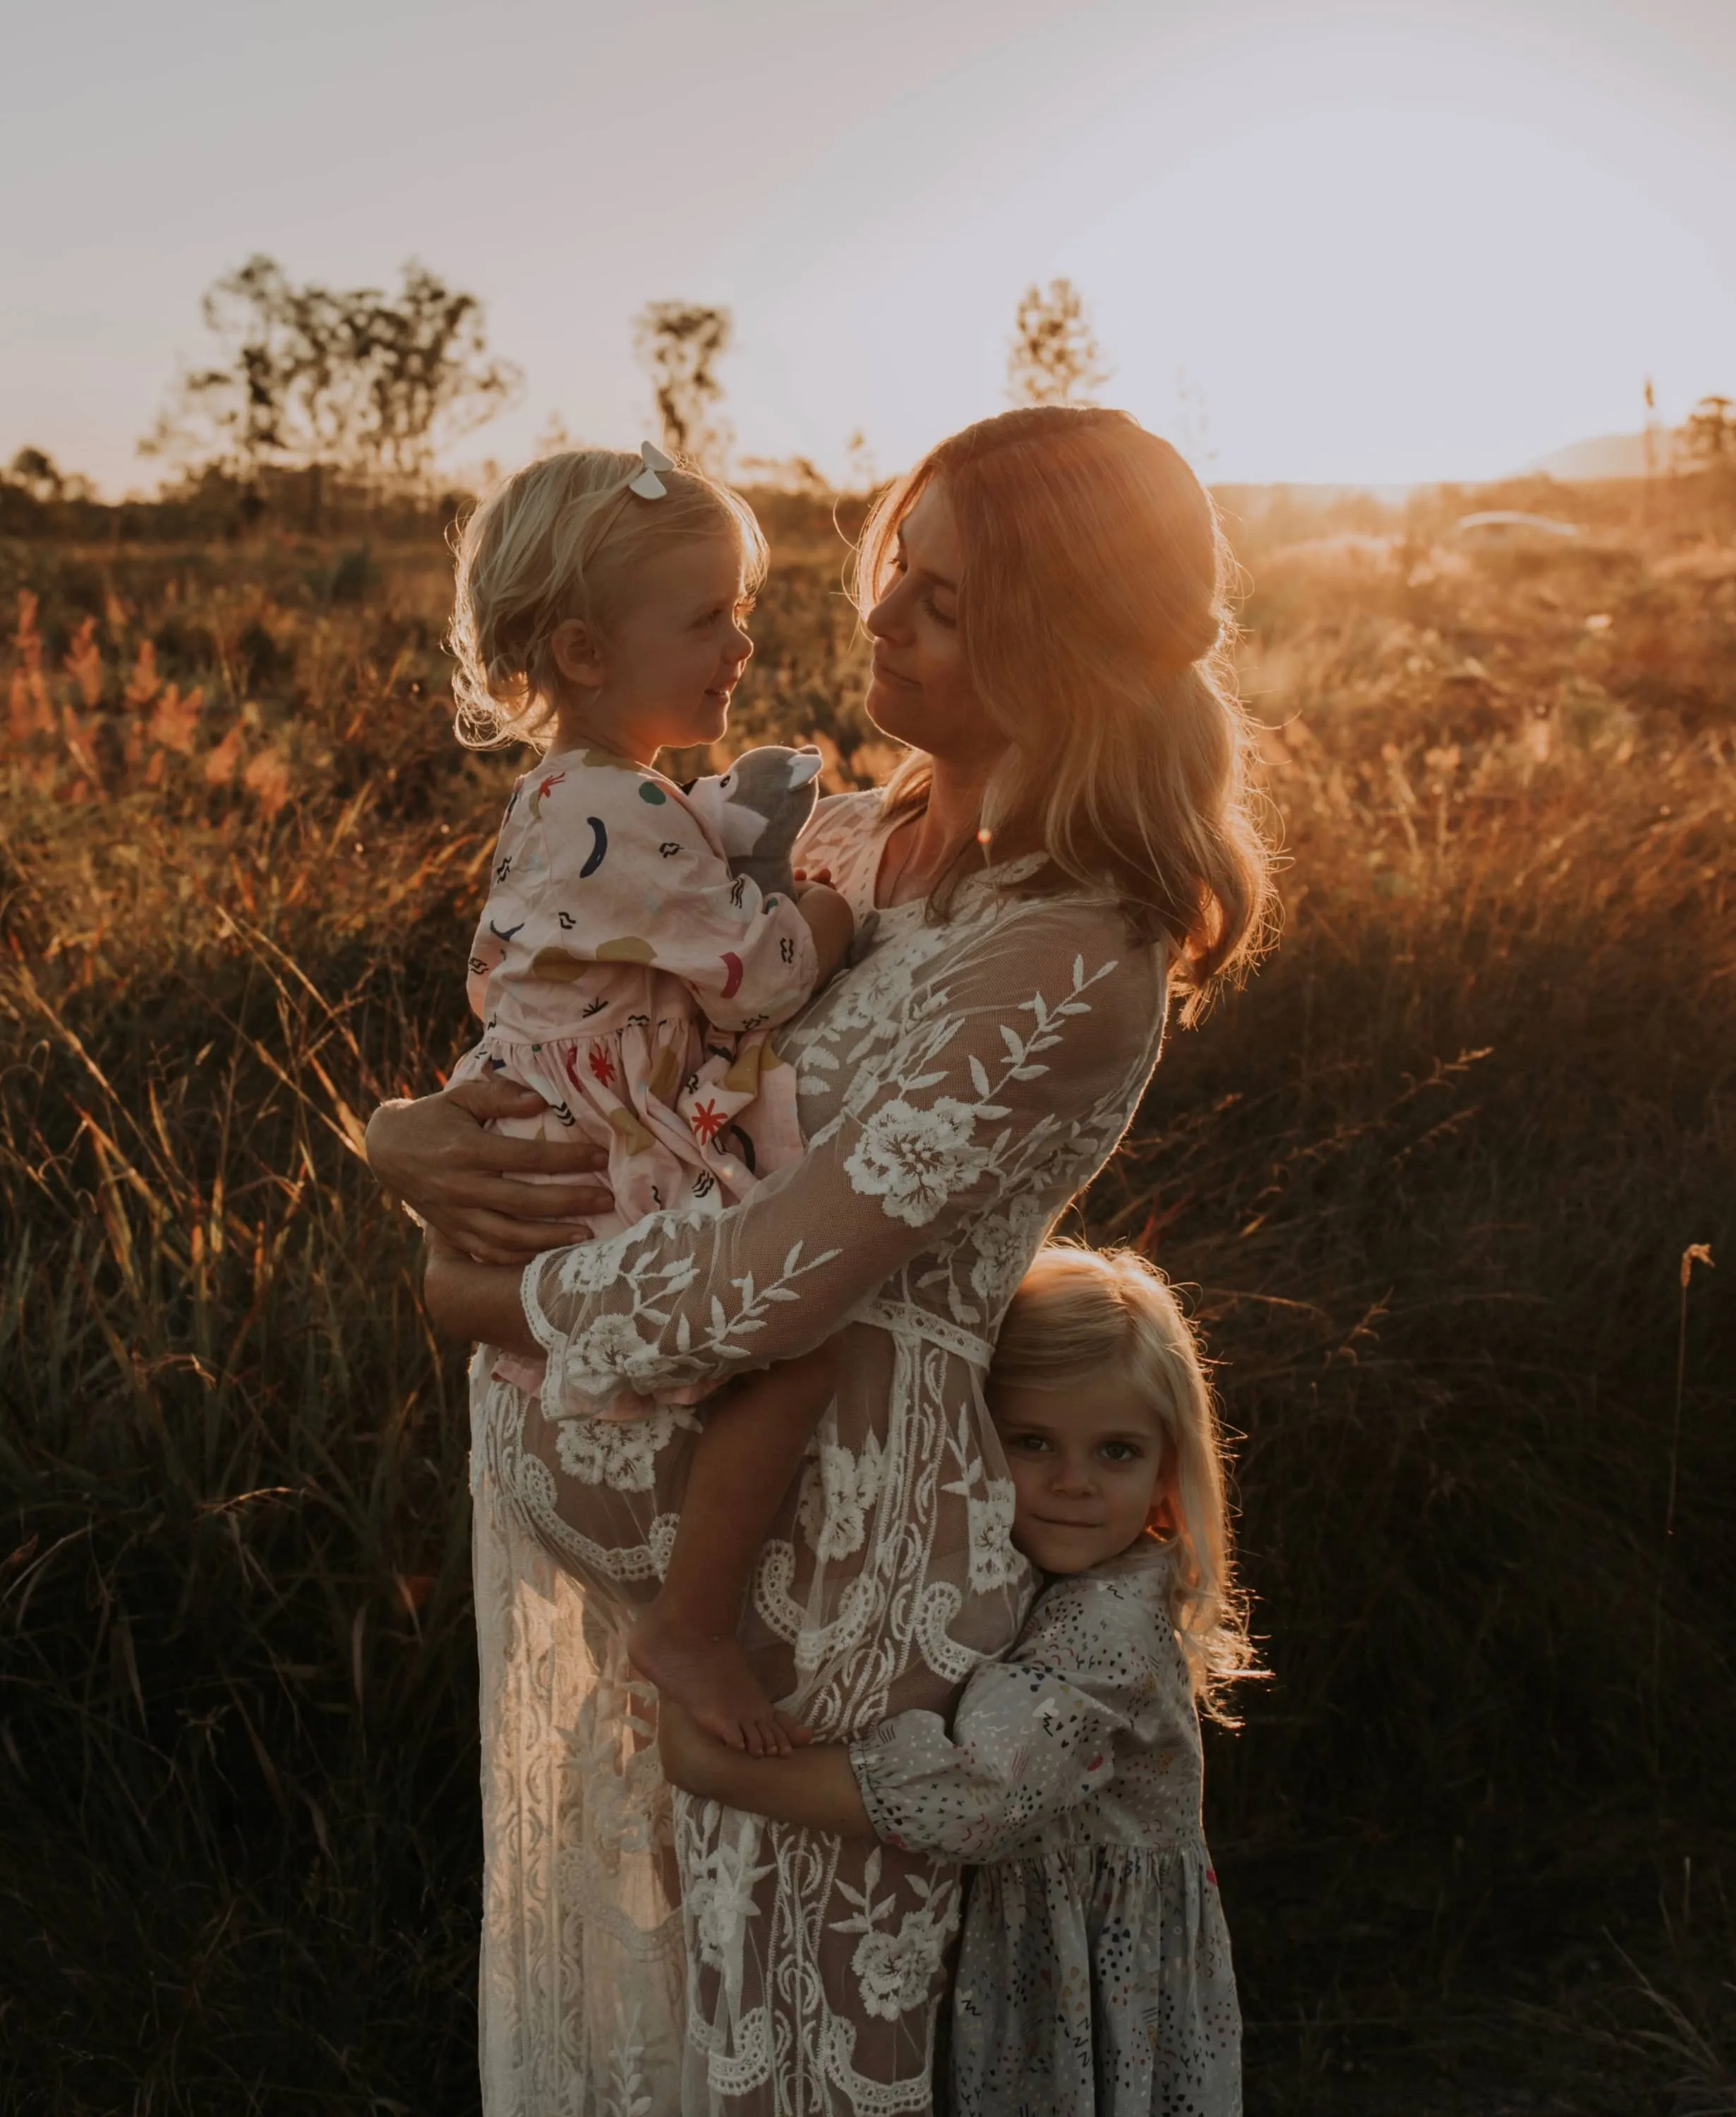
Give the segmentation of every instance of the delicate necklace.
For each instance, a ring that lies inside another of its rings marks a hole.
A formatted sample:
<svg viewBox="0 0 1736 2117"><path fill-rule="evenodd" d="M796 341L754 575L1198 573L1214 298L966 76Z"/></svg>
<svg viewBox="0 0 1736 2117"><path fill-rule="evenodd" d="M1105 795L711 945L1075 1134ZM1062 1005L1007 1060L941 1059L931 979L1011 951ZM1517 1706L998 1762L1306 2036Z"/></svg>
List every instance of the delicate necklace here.
<svg viewBox="0 0 1736 2117"><path fill-rule="evenodd" d="M891 876L884 881L883 886L888 908L892 908L893 900L912 861L921 826L920 815L896 828L908 833L898 861ZM986 829L979 828L975 834L976 842L982 848L986 862L991 834Z"/></svg>

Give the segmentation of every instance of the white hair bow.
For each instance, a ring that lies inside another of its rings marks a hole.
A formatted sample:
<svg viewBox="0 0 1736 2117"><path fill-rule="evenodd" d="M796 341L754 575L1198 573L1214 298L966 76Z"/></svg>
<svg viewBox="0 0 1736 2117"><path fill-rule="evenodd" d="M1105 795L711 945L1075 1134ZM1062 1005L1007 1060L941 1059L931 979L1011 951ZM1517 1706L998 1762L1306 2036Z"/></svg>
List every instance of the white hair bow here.
<svg viewBox="0 0 1736 2117"><path fill-rule="evenodd" d="M641 456L644 468L640 474L631 481L627 490L643 498L653 500L665 496L667 489L658 473L675 468L672 461L652 443L644 440L641 445Z"/></svg>

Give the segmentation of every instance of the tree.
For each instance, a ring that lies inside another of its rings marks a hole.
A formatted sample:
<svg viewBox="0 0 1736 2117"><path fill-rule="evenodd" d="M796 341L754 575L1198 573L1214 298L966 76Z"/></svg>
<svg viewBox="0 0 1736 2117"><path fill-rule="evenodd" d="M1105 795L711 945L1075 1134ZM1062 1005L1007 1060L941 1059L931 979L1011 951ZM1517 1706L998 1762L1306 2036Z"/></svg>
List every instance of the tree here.
<svg viewBox="0 0 1736 2117"><path fill-rule="evenodd" d="M0 482L18 489L38 504L44 506L63 501L85 502L95 498L91 482L80 473L63 473L45 451L30 445L17 450Z"/></svg>
<svg viewBox="0 0 1736 2117"><path fill-rule="evenodd" d="M44 451L33 446L24 446L16 452L7 471L7 479L39 503L47 504L62 498L65 486L64 479L50 457Z"/></svg>
<svg viewBox="0 0 1736 2117"><path fill-rule="evenodd" d="M414 260L404 266L399 293L293 284L273 259L257 254L208 289L201 306L205 324L222 349L217 362L182 375L172 402L141 451L178 456L255 482L267 467L309 469L316 481L327 467L376 484L419 485L442 445L482 423L515 396L522 379L515 367L487 358L482 310L475 297L453 290Z"/></svg>
<svg viewBox="0 0 1736 2117"><path fill-rule="evenodd" d="M1700 399L1682 428L1681 439L1687 454L1715 468L1736 460L1736 399L1711 394Z"/></svg>
<svg viewBox="0 0 1736 2117"><path fill-rule="evenodd" d="M1111 371L1092 331L1083 298L1069 279L1052 279L1046 292L1033 283L1018 305L1009 358L1008 394L1014 405L1091 404Z"/></svg>
<svg viewBox="0 0 1736 2117"><path fill-rule="evenodd" d="M733 320L729 309L662 300L648 304L635 322L635 351L651 378L663 445L673 456L685 456L715 473L723 470L732 437L727 422L713 415L723 390L714 366L729 346Z"/></svg>
<svg viewBox="0 0 1736 2117"><path fill-rule="evenodd" d="M355 348L366 378L361 444L378 473L412 485L424 481L440 445L485 423L517 395L523 378L515 367L487 357L484 311L476 297L450 288L425 266L412 260L404 269L402 288L395 300L352 296L360 330Z"/></svg>

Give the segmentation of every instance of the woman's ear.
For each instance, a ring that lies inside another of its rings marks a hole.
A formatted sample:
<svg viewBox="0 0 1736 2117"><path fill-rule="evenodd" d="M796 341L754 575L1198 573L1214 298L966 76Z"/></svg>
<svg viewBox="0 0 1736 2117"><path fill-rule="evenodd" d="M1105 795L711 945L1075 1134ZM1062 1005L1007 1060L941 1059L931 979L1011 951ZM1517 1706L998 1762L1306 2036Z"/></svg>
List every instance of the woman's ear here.
<svg viewBox="0 0 1736 2117"><path fill-rule="evenodd" d="M567 681L584 689L599 689L606 679L598 641L589 627L582 620L568 619L559 623L550 639L550 651L561 676Z"/></svg>

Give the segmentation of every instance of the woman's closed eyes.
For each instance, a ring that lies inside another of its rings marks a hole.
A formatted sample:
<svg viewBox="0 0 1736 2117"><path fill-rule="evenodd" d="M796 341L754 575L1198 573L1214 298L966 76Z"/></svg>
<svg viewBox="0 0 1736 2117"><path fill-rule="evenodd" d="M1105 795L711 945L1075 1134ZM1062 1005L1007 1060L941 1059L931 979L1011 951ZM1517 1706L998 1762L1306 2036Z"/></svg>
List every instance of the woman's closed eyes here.
<svg viewBox="0 0 1736 2117"><path fill-rule="evenodd" d="M945 629L956 629L958 623L957 610L949 611L942 608L936 597L941 593L953 596L957 593L950 582L935 580L921 598L920 607L936 622ZM895 576L903 579L908 572L908 562L903 547L901 533L900 542L889 560L890 570Z"/></svg>

